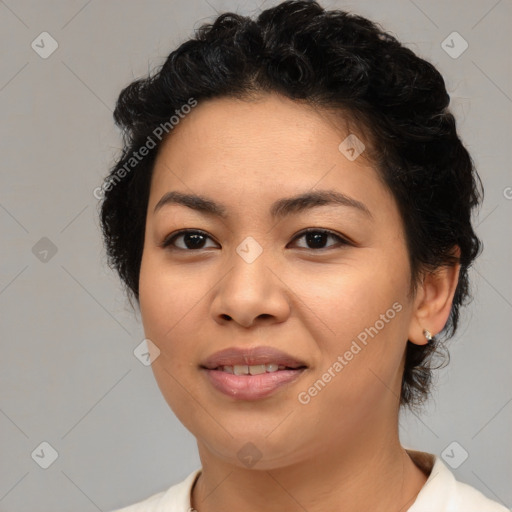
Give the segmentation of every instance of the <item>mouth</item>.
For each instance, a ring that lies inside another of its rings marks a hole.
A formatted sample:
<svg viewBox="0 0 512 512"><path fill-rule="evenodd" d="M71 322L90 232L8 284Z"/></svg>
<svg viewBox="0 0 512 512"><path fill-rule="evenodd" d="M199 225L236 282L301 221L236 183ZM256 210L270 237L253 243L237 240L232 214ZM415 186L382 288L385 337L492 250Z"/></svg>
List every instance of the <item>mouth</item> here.
<svg viewBox="0 0 512 512"><path fill-rule="evenodd" d="M214 389L236 400L257 400L268 397L297 380L308 367L305 363L285 353L270 347L258 347L251 349L238 349L234 348L215 353L200 365L200 369Z"/></svg>

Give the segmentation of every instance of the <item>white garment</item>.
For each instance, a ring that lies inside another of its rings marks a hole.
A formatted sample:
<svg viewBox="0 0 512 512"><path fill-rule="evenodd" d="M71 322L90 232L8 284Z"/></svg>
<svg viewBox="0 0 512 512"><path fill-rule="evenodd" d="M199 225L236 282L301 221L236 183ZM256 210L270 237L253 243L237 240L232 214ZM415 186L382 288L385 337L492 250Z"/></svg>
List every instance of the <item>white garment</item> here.
<svg viewBox="0 0 512 512"><path fill-rule="evenodd" d="M406 512L511 512L506 507L490 499L470 485L457 481L452 473L440 458L432 454L406 449L408 453L416 464L430 475L413 503ZM201 471L201 468L191 473L186 479L164 491L156 494L139 503L111 512L194 512L191 506L191 491L194 484Z"/></svg>

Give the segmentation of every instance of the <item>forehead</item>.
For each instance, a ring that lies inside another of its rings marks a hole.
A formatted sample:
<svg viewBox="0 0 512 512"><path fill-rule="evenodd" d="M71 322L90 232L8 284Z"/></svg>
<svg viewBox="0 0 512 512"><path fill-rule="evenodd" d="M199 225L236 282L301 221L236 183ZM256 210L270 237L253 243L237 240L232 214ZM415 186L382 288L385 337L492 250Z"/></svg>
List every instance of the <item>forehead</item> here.
<svg viewBox="0 0 512 512"><path fill-rule="evenodd" d="M307 154L311 157L316 156L315 150L325 151L328 146L333 146L336 151L340 143L352 132L357 132L357 136L367 146L369 145L368 134L358 128L347 113L330 111L316 107L304 102L298 102L274 93L268 93L245 99L225 97L203 100L187 115L179 123L162 144L162 152L169 145L184 144L188 149L193 146L202 150L202 155L210 151L218 156L220 151L228 156L232 152L246 151L249 156L257 152L259 159L285 154L289 158L300 161ZM363 151L360 160L364 160L366 156Z"/></svg>
<svg viewBox="0 0 512 512"><path fill-rule="evenodd" d="M221 98L200 102L190 114L185 117L161 145L154 168L149 207L154 208L164 193L177 189L185 193L230 197L239 202L250 201L256 204L317 189L337 190L358 200L358 196L389 195L363 149L368 146L368 137L340 115L335 119L333 115L270 93L251 100ZM355 137L362 144L357 149L363 152L354 160L346 151L348 136Z"/></svg>

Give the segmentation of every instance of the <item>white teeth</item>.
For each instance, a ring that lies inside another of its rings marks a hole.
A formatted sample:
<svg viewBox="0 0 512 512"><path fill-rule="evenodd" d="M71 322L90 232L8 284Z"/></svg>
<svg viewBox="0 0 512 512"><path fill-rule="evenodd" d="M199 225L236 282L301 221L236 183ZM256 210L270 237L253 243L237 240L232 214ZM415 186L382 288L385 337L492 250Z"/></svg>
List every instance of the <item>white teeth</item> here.
<svg viewBox="0 0 512 512"><path fill-rule="evenodd" d="M234 365L233 368L233 373L236 375L245 375L249 374L249 366L247 365Z"/></svg>
<svg viewBox="0 0 512 512"><path fill-rule="evenodd" d="M263 365L253 365L249 366L249 372L251 375L255 375L262 374L266 372L266 367L263 363Z"/></svg>
<svg viewBox="0 0 512 512"><path fill-rule="evenodd" d="M267 364L255 365L245 365L223 366L218 368L218 369L230 374L239 375L255 375L262 374L268 372L270 373L286 369L286 366L272 363Z"/></svg>

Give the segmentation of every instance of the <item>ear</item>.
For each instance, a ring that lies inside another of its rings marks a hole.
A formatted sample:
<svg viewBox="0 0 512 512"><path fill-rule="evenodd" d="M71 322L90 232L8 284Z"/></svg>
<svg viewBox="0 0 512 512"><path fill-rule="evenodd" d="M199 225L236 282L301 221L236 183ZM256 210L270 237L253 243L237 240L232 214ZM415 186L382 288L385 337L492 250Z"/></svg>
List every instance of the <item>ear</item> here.
<svg viewBox="0 0 512 512"><path fill-rule="evenodd" d="M409 341L418 345L424 345L428 343L428 339L424 335L423 330L426 329L434 336L442 330L448 320L451 309L454 294L458 283L460 268L460 262L452 265L440 267L433 272L428 272L423 275L422 281L418 286L408 336ZM456 245L451 253L457 258L460 258L460 248Z"/></svg>

